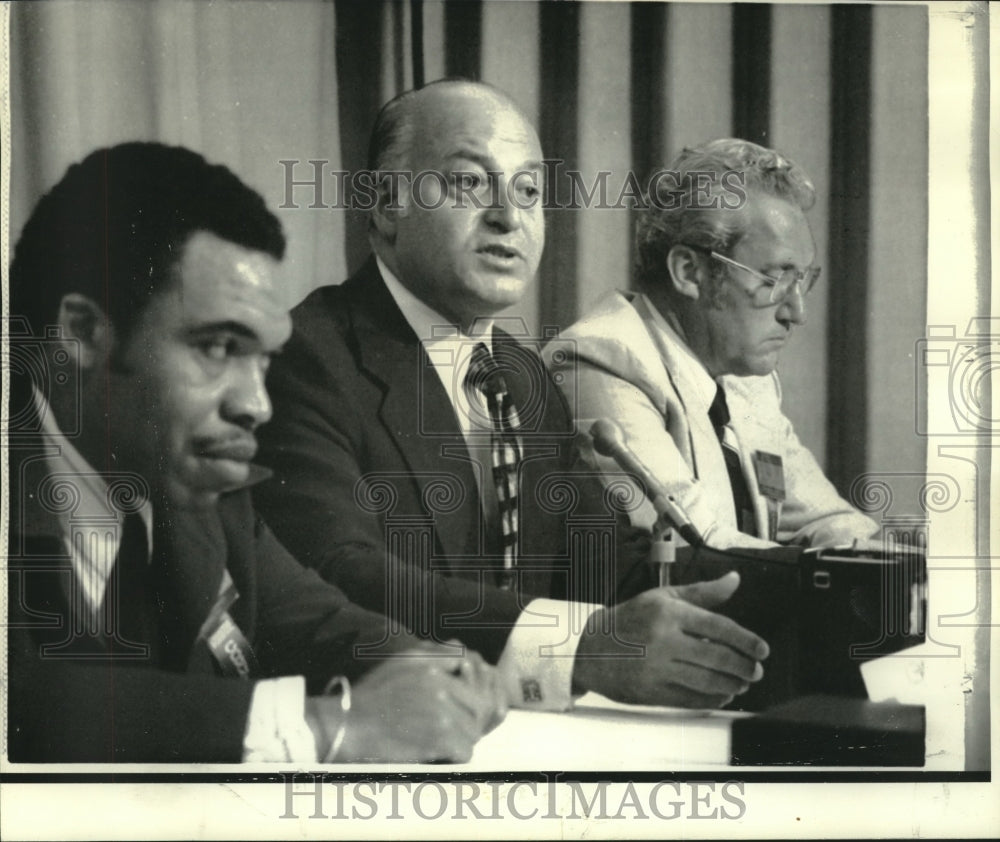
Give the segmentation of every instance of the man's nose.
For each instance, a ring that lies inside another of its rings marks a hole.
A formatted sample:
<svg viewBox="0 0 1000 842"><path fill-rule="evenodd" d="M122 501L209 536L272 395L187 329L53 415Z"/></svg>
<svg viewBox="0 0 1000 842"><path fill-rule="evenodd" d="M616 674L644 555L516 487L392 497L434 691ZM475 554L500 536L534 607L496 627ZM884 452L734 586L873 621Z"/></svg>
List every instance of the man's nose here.
<svg viewBox="0 0 1000 842"><path fill-rule="evenodd" d="M226 419L247 429L253 429L269 420L272 414L272 405L266 387L266 372L267 366L265 360L252 357L247 357L234 368L233 377L225 396L222 409Z"/></svg>
<svg viewBox="0 0 1000 842"><path fill-rule="evenodd" d="M778 317L779 321L800 325L805 324L807 320L805 298L800 284L797 280L791 288L779 306Z"/></svg>
<svg viewBox="0 0 1000 842"><path fill-rule="evenodd" d="M486 220L490 225L505 231L515 230L521 226L521 210L508 192L510 183L504 178L500 178L493 189L491 198L493 201L486 211Z"/></svg>

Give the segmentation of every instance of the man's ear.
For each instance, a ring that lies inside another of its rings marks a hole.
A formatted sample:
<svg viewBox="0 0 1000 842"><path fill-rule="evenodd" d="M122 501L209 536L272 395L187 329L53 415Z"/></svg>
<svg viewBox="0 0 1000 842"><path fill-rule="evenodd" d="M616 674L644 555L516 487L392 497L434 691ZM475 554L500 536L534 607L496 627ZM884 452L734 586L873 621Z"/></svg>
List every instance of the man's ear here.
<svg viewBox="0 0 1000 842"><path fill-rule="evenodd" d="M682 245L675 245L670 250L666 259L668 276L671 284L677 293L692 300L696 300L701 296L703 273L701 263L695 250L688 246Z"/></svg>
<svg viewBox="0 0 1000 842"><path fill-rule="evenodd" d="M394 179L389 176L383 176L381 180L376 186L376 202L372 212L372 224L382 239L388 243L393 243L395 239L399 215L406 213L399 191L401 179Z"/></svg>
<svg viewBox="0 0 1000 842"><path fill-rule="evenodd" d="M103 310L93 299L78 293L68 293L61 299L57 318L62 334L67 352L78 361L80 370L89 370L107 358L114 344L113 330L109 320Z"/></svg>

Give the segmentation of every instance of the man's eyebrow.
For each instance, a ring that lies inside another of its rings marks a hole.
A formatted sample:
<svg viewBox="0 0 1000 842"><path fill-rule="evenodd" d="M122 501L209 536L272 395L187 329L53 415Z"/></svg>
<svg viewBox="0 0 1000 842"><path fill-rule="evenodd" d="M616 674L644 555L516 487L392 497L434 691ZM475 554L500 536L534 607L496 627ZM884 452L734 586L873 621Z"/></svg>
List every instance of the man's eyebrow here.
<svg viewBox="0 0 1000 842"><path fill-rule="evenodd" d="M192 339L206 338L219 333L229 333L254 341L258 340L257 333L241 322L230 320L214 322L193 326L187 329L186 334Z"/></svg>
<svg viewBox="0 0 1000 842"><path fill-rule="evenodd" d="M476 151L466 148L458 148L449 152L446 156L446 160L464 159L475 163L488 171L492 169L496 169L496 162L487 156Z"/></svg>
<svg viewBox="0 0 1000 842"><path fill-rule="evenodd" d="M447 160L464 159L472 162L478 165L488 172L493 171L502 171L496 161L480 152L464 147L460 147L451 151L445 156ZM528 161L518 167L518 171L527 170L544 171L544 164L540 161Z"/></svg>

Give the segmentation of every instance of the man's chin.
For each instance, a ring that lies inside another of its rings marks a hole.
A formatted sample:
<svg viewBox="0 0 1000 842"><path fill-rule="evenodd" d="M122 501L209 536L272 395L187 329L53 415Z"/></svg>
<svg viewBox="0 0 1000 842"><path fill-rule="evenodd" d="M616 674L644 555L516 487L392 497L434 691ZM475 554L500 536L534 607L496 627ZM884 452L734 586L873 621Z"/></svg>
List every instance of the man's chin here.
<svg viewBox="0 0 1000 842"><path fill-rule="evenodd" d="M529 282L521 278L503 276L480 285L477 297L480 311L476 316L481 317L490 317L503 310L519 304L523 299Z"/></svg>
<svg viewBox="0 0 1000 842"><path fill-rule="evenodd" d="M759 377L768 376L776 370L777 366L778 358L777 354L769 354L751 360L747 360L741 368L733 373L740 377L761 376Z"/></svg>
<svg viewBox="0 0 1000 842"><path fill-rule="evenodd" d="M220 497L224 494L244 486L246 479L237 480L225 482L197 483L178 481L168 483L163 494L164 499L172 509L193 511L213 508L218 502Z"/></svg>

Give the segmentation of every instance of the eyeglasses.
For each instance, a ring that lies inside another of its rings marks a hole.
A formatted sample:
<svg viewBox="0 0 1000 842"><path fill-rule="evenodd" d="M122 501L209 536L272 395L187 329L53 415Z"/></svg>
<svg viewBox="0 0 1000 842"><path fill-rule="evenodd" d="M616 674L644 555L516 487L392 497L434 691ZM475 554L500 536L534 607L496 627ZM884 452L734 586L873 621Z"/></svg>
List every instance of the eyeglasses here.
<svg viewBox="0 0 1000 842"><path fill-rule="evenodd" d="M742 270L761 281L763 285L752 291L751 295L756 306L766 306L785 301L797 284L800 294L807 297L814 287L821 273L821 267L810 267L801 271L791 268L783 270L779 276L768 275L713 251L703 250L708 252L711 257L721 262Z"/></svg>

